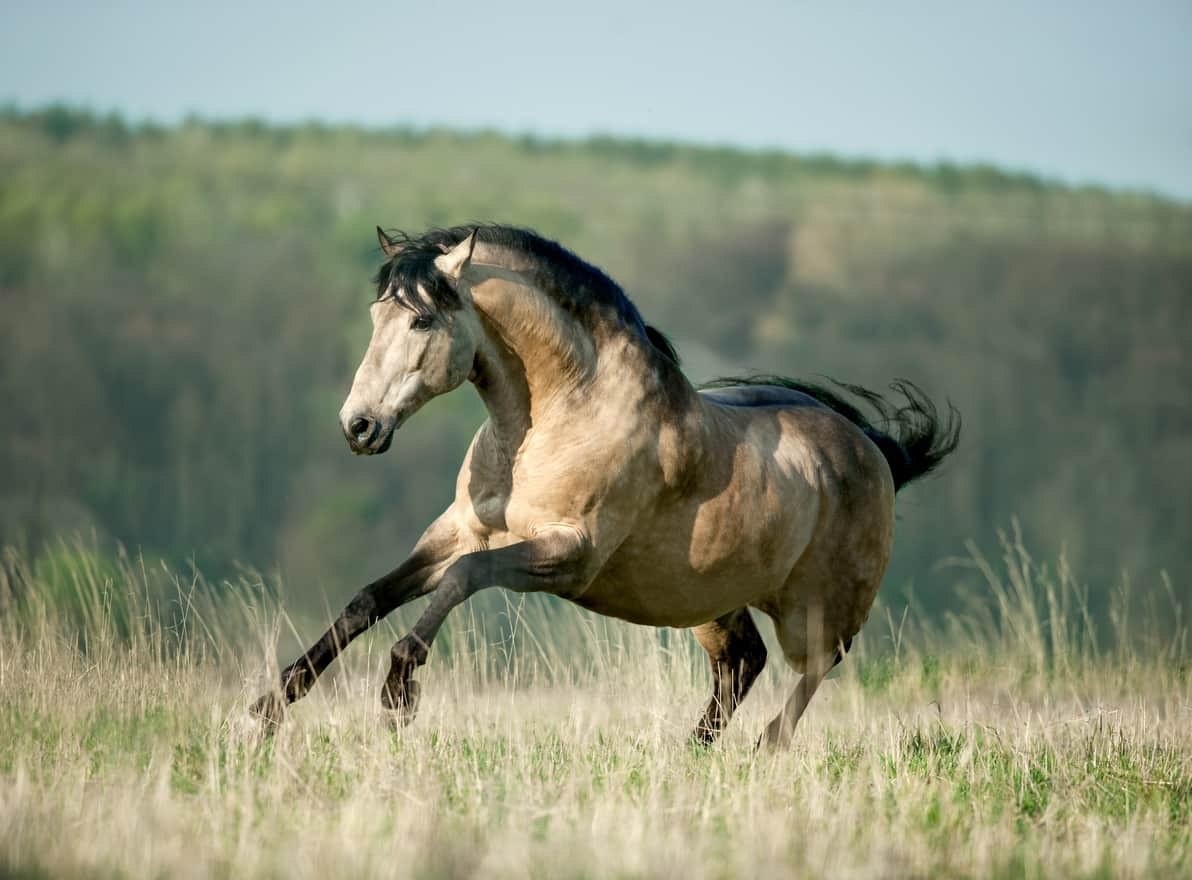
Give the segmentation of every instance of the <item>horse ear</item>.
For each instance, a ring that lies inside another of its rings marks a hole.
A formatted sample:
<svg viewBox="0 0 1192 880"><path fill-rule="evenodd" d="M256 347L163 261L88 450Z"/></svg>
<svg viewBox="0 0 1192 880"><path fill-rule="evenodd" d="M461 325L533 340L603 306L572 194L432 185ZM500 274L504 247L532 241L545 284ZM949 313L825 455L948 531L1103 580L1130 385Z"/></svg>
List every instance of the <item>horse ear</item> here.
<svg viewBox="0 0 1192 880"><path fill-rule="evenodd" d="M386 232L378 225L376 229L379 243L382 251L387 258L391 258L400 253L403 248L403 244L399 241L388 236Z"/></svg>
<svg viewBox="0 0 1192 880"><path fill-rule="evenodd" d="M473 228L472 232L465 239L445 253L434 260L437 268L449 277L455 280L460 278L470 262L474 251L478 228Z"/></svg>

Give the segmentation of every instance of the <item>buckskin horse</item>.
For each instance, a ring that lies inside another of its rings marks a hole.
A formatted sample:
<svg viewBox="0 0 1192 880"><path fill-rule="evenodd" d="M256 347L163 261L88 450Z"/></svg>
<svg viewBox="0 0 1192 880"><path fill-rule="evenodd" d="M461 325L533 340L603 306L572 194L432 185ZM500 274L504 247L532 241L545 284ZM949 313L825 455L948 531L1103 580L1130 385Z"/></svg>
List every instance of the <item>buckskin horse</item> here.
<svg viewBox="0 0 1192 880"><path fill-rule="evenodd" d="M667 337L647 324L617 283L558 244L513 226L485 225L432 230L416 237L377 230L385 261L378 273L371 340L339 417L351 451L369 456L387 451L397 430L428 401L471 381L489 412L460 467L453 503L428 527L406 561L359 592L319 640L281 673L277 687L252 706L270 728L282 720L285 706L304 695L347 643L404 603L428 595L431 600L409 633L395 644L381 698L396 724L412 721L420 693L414 677L447 614L479 590L496 586L519 592L545 591L600 614L651 626L690 627L712 662L713 694L692 736L709 744L719 734L766 663L766 650L748 608L771 616L781 651L802 678L761 739L771 746L785 745L827 671L840 660L868 615L892 551L895 492L933 469L958 446L960 423L954 408L943 419L927 397L909 382L895 382L898 404L857 386L812 384L770 375L718 381L698 390L686 379ZM846 391L877 412L874 421L845 396Z"/></svg>

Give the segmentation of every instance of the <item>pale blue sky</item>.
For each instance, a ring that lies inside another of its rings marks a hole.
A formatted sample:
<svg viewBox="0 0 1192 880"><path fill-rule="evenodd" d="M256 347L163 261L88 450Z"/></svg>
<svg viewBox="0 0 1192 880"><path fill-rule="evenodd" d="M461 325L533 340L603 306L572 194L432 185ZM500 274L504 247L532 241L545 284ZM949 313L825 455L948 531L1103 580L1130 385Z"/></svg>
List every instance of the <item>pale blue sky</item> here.
<svg viewBox="0 0 1192 880"><path fill-rule="evenodd" d="M1192 0L1094 0L1090 2L738 2L734 3L614 2L367 3L97 2L2 0L0 27L0 99L25 108L56 100L170 122L193 112L205 116L451 125L568 136L597 132L922 161L985 161L1075 182L1148 189L1192 200Z"/></svg>

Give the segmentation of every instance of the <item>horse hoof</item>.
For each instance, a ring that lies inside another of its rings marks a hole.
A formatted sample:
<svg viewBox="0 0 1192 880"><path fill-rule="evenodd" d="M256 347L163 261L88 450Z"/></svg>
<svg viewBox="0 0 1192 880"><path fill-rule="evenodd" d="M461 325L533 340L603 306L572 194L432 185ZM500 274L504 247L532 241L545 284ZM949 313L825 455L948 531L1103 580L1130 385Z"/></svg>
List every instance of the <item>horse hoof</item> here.
<svg viewBox="0 0 1192 880"><path fill-rule="evenodd" d="M271 734L278 728L284 719L285 711L285 703L277 693L267 693L253 703L249 710L250 714L259 721L265 732Z"/></svg>
<svg viewBox="0 0 1192 880"><path fill-rule="evenodd" d="M412 723L415 718L420 697L420 687L418 681L408 679L395 686L387 686L382 696L382 702L386 709L390 710L390 725L395 731Z"/></svg>

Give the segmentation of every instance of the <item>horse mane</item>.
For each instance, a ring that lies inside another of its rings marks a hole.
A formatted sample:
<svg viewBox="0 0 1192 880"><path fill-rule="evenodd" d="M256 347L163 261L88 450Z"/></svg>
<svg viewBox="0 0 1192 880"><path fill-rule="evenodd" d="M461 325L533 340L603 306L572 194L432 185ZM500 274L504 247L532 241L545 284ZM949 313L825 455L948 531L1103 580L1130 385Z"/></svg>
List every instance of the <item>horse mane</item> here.
<svg viewBox="0 0 1192 880"><path fill-rule="evenodd" d="M505 248L529 257L536 285L588 329L593 329L599 315L614 317L618 324L644 341L648 347L676 366L679 362L677 350L665 335L645 322L637 308L618 284L598 268L588 263L561 245L528 229L498 224L479 224L431 229L415 237L399 230L387 234L402 249L381 266L374 277L378 299L390 291L399 303L417 313L454 310L460 307L460 299L452 284L434 264L436 258L462 241L476 229L478 242ZM427 299L422 299L414 293L421 289Z"/></svg>

